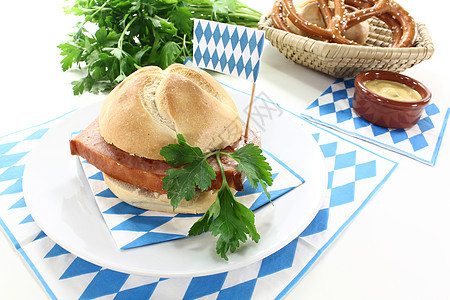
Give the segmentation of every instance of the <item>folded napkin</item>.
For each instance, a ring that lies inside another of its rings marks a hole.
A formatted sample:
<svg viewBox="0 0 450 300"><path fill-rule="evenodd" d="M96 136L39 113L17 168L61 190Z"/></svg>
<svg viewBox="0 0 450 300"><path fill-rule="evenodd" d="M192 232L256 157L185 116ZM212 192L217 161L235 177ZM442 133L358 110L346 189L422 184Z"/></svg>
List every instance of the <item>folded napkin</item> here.
<svg viewBox="0 0 450 300"><path fill-rule="evenodd" d="M82 166L96 200L98 206L109 229L119 248L124 249L131 248L163 242L186 237L190 228L201 216L200 214L194 215L169 213L150 211L134 207L118 199L109 189L103 179L103 175L97 168L83 160ZM267 189L273 201L279 197L302 184L304 181L301 176L295 173L277 158L266 154L266 158L271 167L274 181L272 185ZM261 186L256 190L251 187L247 179L244 183L244 191L236 193L237 200L242 203L252 210L256 209L268 203L269 201Z"/></svg>
<svg viewBox="0 0 450 300"><path fill-rule="evenodd" d="M406 129L391 129L378 126L370 123L361 117L353 110L352 105L354 90L354 78L348 79L338 79L316 99L310 104L301 116L312 121L366 141L370 142L390 150L412 158L429 165L435 164L449 115L449 109L443 109L432 103L427 106L419 122L413 127Z"/></svg>
<svg viewBox="0 0 450 300"><path fill-rule="evenodd" d="M301 279L314 263L346 227L386 181L398 164L382 157L340 137L334 133L303 120L305 129L311 132L323 152L328 173L328 186L321 209L311 223L300 236L275 253L261 260L236 270L207 276L188 278L161 278L128 274L114 271L84 260L65 250L42 232L31 216L23 195L22 184L23 171L26 164L28 155L54 122L50 122L0 138L0 225L4 231L36 276L51 299L92 299L102 297L102 299L179 299L214 298L237 299L274 299L283 297Z"/></svg>

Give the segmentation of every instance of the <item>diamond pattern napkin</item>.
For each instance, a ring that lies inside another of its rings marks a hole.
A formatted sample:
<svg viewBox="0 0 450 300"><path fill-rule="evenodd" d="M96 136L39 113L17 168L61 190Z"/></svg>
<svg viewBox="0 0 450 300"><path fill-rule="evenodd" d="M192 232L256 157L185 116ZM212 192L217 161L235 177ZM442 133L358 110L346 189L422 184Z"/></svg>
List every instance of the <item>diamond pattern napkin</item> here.
<svg viewBox="0 0 450 300"><path fill-rule="evenodd" d="M326 126L347 134L375 144L390 150L412 158L429 165L434 165L436 161L444 131L445 130L450 110L439 108L436 104L432 103L427 106L417 125L407 129L391 129L378 126L370 123L361 117L353 110L352 105L354 90L354 78L349 79L338 79L316 99L309 105L301 116L319 124Z"/></svg>
<svg viewBox="0 0 450 300"><path fill-rule="evenodd" d="M0 225L4 231L41 283L51 299L92 299L96 298L109 299L201 299L280 299L301 279L314 263L346 227L386 181L398 164L382 157L340 137L334 133L304 121L304 128L312 133L323 152L328 173L328 186L321 209L311 223L300 236L278 251L262 260L236 270L213 275L190 278L161 278L128 274L114 271L84 260L67 251L57 244L43 232L34 221L26 205L22 188L22 178L28 155L43 136L54 123L50 122L0 138Z"/></svg>
<svg viewBox="0 0 450 300"><path fill-rule="evenodd" d="M102 173L92 165L83 160L82 165L90 186L102 215L112 234L119 248L126 249L187 237L189 229L202 215L179 214L158 212L137 208L119 200L109 189L103 179ZM272 168L272 172L274 180L272 185L267 189L273 201L284 194L297 187L304 182L300 175L294 173L283 166L284 164L276 158L266 155L267 161ZM237 192L236 196L239 201L248 207L253 210L269 202L269 200L261 187L255 190L251 186L247 179L244 183L244 191Z"/></svg>

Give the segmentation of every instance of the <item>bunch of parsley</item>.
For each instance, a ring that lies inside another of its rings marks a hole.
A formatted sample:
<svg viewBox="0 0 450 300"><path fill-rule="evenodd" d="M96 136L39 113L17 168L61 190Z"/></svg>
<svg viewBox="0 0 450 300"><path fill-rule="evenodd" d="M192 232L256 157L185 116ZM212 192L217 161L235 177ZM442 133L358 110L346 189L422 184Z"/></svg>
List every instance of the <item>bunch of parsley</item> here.
<svg viewBox="0 0 450 300"><path fill-rule="evenodd" d="M216 179L216 173L207 161L208 157L215 156L221 170L222 184L215 201L207 211L189 230L189 236L195 236L209 231L214 236L218 236L216 251L223 259L228 260L227 254L229 251L233 253L239 247L240 242L245 243L248 235L253 241L258 242L260 237L255 226L255 217L252 211L237 201L227 182L220 156L225 154L238 162L238 171L245 173L252 187L256 189L260 183L268 198L271 199L266 187L272 185L273 180L270 172L271 168L262 154L262 150L253 144L248 144L232 153L227 153L217 150L207 154L203 154L200 148L189 145L182 134L178 134L178 144L171 144L161 149L160 153L170 165L183 168L169 169L163 179L163 188L167 190L167 194L174 209L178 206L181 200L191 201L195 194L196 190L205 191L210 188L212 180Z"/></svg>
<svg viewBox="0 0 450 300"><path fill-rule="evenodd" d="M193 18L198 18L251 27L256 27L261 14L236 0L85 0L76 0L72 6L66 8L66 13L85 18L76 25L76 31L70 35L70 39L66 42L58 45L63 57L61 64L64 72L74 66L86 70L86 76L77 81L72 82L74 95L80 94L86 91L95 93L110 90L127 76L144 65L157 65L163 69L175 62L183 62L192 55Z"/></svg>

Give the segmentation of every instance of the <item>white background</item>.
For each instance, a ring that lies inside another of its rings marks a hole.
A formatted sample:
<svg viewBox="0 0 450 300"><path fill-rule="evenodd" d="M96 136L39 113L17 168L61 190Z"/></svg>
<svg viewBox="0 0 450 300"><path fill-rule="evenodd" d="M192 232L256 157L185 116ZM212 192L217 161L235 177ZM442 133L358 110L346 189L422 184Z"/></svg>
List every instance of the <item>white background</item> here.
<svg viewBox="0 0 450 300"><path fill-rule="evenodd" d="M436 167L431 167L373 146L367 146L372 150L399 162L399 166L390 179L336 241L327 250L286 298L295 299L450 299L450 197L448 189L450 185L450 129L447 129ZM65 1L25 1L3 1L1 6L0 29L1 76L0 81L0 136L55 118L72 109L89 103L105 96L85 94L81 96L73 96L70 81L79 78L77 72L62 72L59 63L61 59L56 45L65 41L75 22L74 18L63 14L61 6L66 5ZM263 92L273 101L278 102L287 109L299 113L333 81L332 77L298 66L285 58L267 42L265 48L256 93ZM449 106L448 51L448 26L445 22L449 18L450 4L446 1L398 0L419 22L425 23L431 34L436 50L432 58L404 72L427 85L433 93L433 101L442 108ZM0 235L0 299L48 299L46 293L2 231ZM269 12L273 1L247 1L251 6L262 12ZM250 84L242 80L224 79L220 80L230 80L241 89L250 91ZM286 135L287 146L291 137L287 128Z"/></svg>

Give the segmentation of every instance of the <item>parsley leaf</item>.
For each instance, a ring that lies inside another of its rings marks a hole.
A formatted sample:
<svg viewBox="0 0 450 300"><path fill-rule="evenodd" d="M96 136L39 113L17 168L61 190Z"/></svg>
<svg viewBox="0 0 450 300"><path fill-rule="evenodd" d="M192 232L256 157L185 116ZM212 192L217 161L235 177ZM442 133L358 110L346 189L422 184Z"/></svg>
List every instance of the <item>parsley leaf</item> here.
<svg viewBox="0 0 450 300"><path fill-rule="evenodd" d="M216 251L223 259L228 260L227 253L229 252L234 253L239 246L240 242L245 243L247 239L247 234L251 237L253 241L258 242L260 238L254 223L254 215L252 211L236 200L228 185L224 183L218 192L216 201L214 203L202 217L200 220L193 224L189 232L190 236L198 235L204 232L211 231L213 236L219 236L216 246Z"/></svg>
<svg viewBox="0 0 450 300"><path fill-rule="evenodd" d="M248 144L243 147L232 153L228 155L239 163L238 167L238 171L243 172L247 175L249 182L254 189L258 189L257 188L259 182L261 184L267 196L269 197L266 187L272 185L273 180L270 172L272 167L266 162L266 158L262 155L261 156L262 150L253 144Z"/></svg>
<svg viewBox="0 0 450 300"><path fill-rule="evenodd" d="M174 209L177 207L181 200L185 199L188 201L193 199L197 187L202 191L207 190L211 185L211 181L216 178L215 170L206 162L207 156L203 155L199 147L191 147L180 133L178 136L178 144L172 144L161 149L160 154L165 157L168 163L177 167L185 164L183 168L179 169L169 169L163 179L163 189L167 189L167 194Z"/></svg>
<svg viewBox="0 0 450 300"><path fill-rule="evenodd" d="M225 172L220 157L222 155L228 155L238 162L238 171L246 173L252 186L256 188L258 183L262 184L269 198L270 196L266 190L266 185L271 185L273 181L270 172L271 168L264 157L260 148L252 144L247 145L230 154L217 150L208 154L203 154L199 148L190 146L180 133L178 137L178 144L171 144L161 149L160 153L170 165L183 168L169 169L163 179L163 188L167 190L167 195L175 209L182 199L192 200L196 189L207 190L211 185L211 181L216 178L215 172L206 160L211 156L215 156L219 165L222 177L222 184L215 201L207 211L189 230L189 236L198 235L210 231L213 236L217 236L216 251L223 259L228 260L227 252L234 253L241 243L246 243L248 235L253 241L258 242L260 238L255 225L255 218L253 212L245 206L237 201L226 180Z"/></svg>
<svg viewBox="0 0 450 300"><path fill-rule="evenodd" d="M175 62L182 63L188 58L192 58L193 47L192 40L193 18L205 19L252 27L256 27L261 14L255 11L236 0L94 0L75 0L72 6L65 8L65 12L84 18L82 22L76 23L76 31L70 35L67 42L58 45L62 55L61 65L63 72L75 67L87 70L88 77L73 82L73 90L75 94L80 94L86 91L91 92L106 91L111 89L130 74L140 68L147 65L157 65L163 69ZM94 33L87 29L98 28Z"/></svg>

